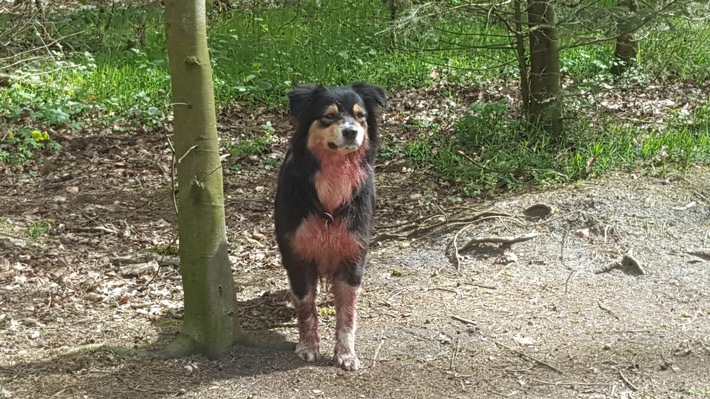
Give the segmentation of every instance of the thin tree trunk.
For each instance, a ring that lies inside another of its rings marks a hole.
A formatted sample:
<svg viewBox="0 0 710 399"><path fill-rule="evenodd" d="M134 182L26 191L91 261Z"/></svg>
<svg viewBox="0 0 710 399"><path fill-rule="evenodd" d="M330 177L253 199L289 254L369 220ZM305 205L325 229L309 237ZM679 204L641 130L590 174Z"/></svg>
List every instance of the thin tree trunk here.
<svg viewBox="0 0 710 399"><path fill-rule="evenodd" d="M620 75L636 62L638 55L638 42L634 40L633 29L630 25L629 18L619 20L617 30L618 34L615 47L613 63L611 67L610 72L615 75ZM635 0L619 0L619 6L628 8L629 14L635 13L637 9L637 5Z"/></svg>
<svg viewBox="0 0 710 399"><path fill-rule="evenodd" d="M525 37L523 31L523 17L521 0L514 0L514 14L515 26L516 52L519 71L521 96L524 114L528 115L530 102L529 97L530 89L528 77L528 68L525 41Z"/></svg>
<svg viewBox="0 0 710 399"><path fill-rule="evenodd" d="M555 16L553 6L549 0L528 0L528 23L530 31L529 37L530 43L530 101L528 117L530 122L539 126L547 131L557 140L561 139L562 131L562 106L560 88L560 77L559 54L557 42L557 29L555 25Z"/></svg>
<svg viewBox="0 0 710 399"><path fill-rule="evenodd" d="M165 356L178 356L199 353L216 358L242 336L236 309L236 290L227 253L222 170L219 157L212 73L207 44L205 0L165 0L165 10L167 45L170 62L174 116L174 136L177 164L179 195L179 209L178 222L180 246L181 272L184 290L184 314L182 330L176 340L163 351Z"/></svg>

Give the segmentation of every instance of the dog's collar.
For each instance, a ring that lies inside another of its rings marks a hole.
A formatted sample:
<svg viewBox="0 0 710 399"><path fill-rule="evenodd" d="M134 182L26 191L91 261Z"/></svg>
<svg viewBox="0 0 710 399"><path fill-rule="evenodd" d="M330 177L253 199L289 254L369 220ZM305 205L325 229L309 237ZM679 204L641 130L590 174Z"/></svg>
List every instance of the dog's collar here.
<svg viewBox="0 0 710 399"><path fill-rule="evenodd" d="M321 207L321 218L325 220L327 226L333 223L337 219L342 217L347 211L347 205L342 205L334 210L332 213L322 210L322 204ZM320 201L318 204L320 205Z"/></svg>

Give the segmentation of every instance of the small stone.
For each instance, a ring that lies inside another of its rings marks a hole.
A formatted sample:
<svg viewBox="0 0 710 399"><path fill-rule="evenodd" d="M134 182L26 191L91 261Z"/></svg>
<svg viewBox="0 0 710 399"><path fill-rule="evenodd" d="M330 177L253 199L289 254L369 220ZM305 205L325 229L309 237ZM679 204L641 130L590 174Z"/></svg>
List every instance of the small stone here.
<svg viewBox="0 0 710 399"><path fill-rule="evenodd" d="M590 232L588 228L585 228L577 230L574 232L575 236L576 236L580 238L589 239L590 235Z"/></svg>
<svg viewBox="0 0 710 399"><path fill-rule="evenodd" d="M27 327L38 327L39 325L39 321L33 318L29 317L22 320L22 324Z"/></svg>

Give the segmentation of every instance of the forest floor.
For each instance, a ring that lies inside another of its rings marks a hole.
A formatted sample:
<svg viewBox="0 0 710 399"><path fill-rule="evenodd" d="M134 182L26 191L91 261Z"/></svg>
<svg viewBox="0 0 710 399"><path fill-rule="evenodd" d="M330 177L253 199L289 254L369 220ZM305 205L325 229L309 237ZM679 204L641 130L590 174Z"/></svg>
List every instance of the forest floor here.
<svg viewBox="0 0 710 399"><path fill-rule="evenodd" d="M477 398L500 397L565 398L710 398L710 167L691 167L687 172L655 177L647 173L615 173L590 181L469 200L432 173L397 158L378 164L378 205L376 233L360 303L356 347L364 368L348 373L331 365L334 319L327 294L320 295L324 359L314 364L303 363L289 350L236 347L218 361L194 357L166 361L137 355L133 350L164 347L179 330L182 304L181 281L174 257L155 255L155 249L170 246L176 235L170 178L170 151L162 134L138 134L111 129L100 132L77 132L54 136L65 148L36 178L22 179L9 167L0 176L0 398L355 398ZM276 172L269 160L281 156L290 129L284 115L270 116L281 140L273 154L241 160L239 168L225 169L227 223L241 319L246 331L278 342L296 342L294 312L288 300L288 286L273 240L271 216ZM536 203L551 207L551 214L534 216L523 212ZM246 123L225 114L220 127ZM396 127L384 122L383 135ZM495 243L501 238L520 242Z"/></svg>

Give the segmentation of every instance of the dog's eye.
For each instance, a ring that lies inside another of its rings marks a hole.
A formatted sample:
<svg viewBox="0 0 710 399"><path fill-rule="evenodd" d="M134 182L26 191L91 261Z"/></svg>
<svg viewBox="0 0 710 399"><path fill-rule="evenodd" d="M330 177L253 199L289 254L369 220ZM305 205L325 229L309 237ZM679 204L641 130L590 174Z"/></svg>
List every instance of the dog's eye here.
<svg viewBox="0 0 710 399"><path fill-rule="evenodd" d="M330 112L326 114L322 117L324 119L333 120L337 118L338 116L338 114L333 112Z"/></svg>
<svg viewBox="0 0 710 399"><path fill-rule="evenodd" d="M358 112L355 114L356 118L360 119L364 119L366 117L365 113L361 112Z"/></svg>

